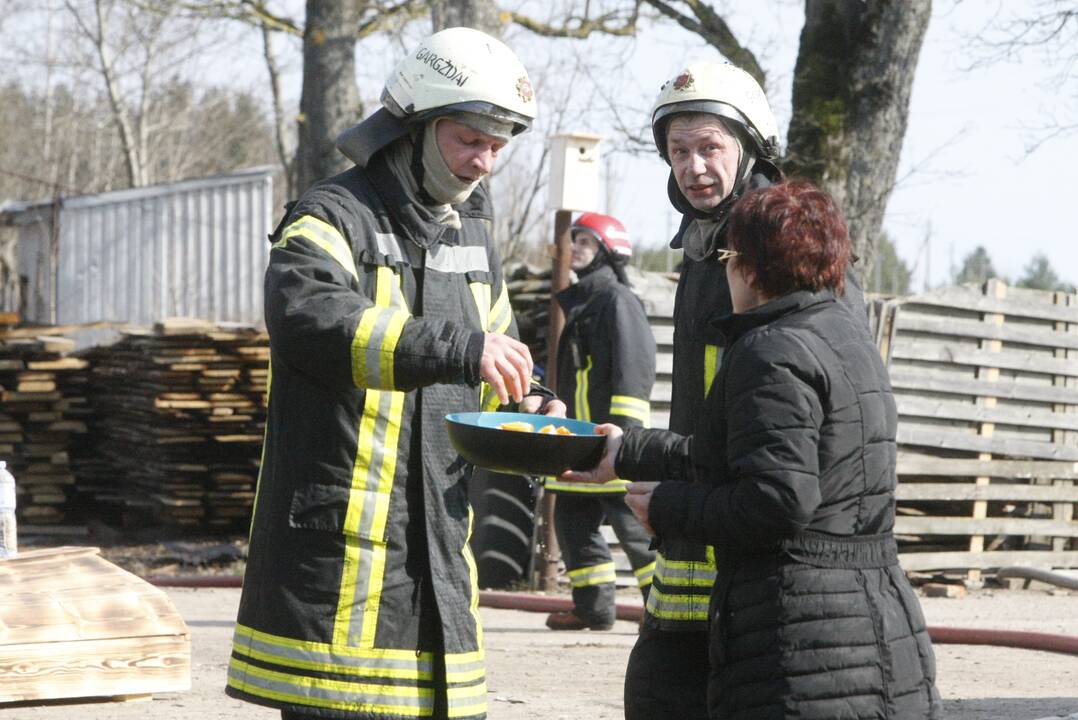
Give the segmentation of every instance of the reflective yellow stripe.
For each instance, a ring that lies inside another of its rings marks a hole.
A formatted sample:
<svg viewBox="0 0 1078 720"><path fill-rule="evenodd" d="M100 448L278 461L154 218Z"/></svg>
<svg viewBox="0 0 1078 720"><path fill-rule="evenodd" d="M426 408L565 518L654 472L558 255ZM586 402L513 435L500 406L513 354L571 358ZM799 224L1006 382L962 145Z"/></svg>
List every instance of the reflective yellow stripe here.
<svg viewBox="0 0 1078 720"><path fill-rule="evenodd" d="M297 237L304 238L327 253L344 269L354 278L358 279L358 275L349 243L335 227L318 218L308 215L304 215L295 220L284 229L281 240L274 244L274 248L283 248L287 246L289 240Z"/></svg>
<svg viewBox="0 0 1078 720"><path fill-rule="evenodd" d="M480 593L478 583L478 573L475 558L470 546L470 540L472 536L474 527L474 512L472 506L468 503L468 531L461 552L469 572L471 596L469 604L469 611L472 615L475 623L477 644L481 651L484 646L483 629L479 609L479 601Z"/></svg>
<svg viewBox="0 0 1078 720"><path fill-rule="evenodd" d="M434 707L434 689L384 683L357 682L297 675L265 669L233 658L229 665L228 685L238 690L263 698L308 706L382 715L414 717L429 717Z"/></svg>
<svg viewBox="0 0 1078 720"><path fill-rule="evenodd" d="M358 387L390 390L394 389L394 353L405 323L411 316L405 311L384 307L375 306L363 311L351 346L353 383Z"/></svg>
<svg viewBox="0 0 1078 720"><path fill-rule="evenodd" d="M709 393L718 370L722 352L722 349L717 345L709 344L705 345L704 360L704 392L705 396Z"/></svg>
<svg viewBox="0 0 1078 720"><path fill-rule="evenodd" d="M484 332L488 332L490 327L491 303L491 288L489 284L478 282L471 282L469 284L477 309L481 327Z"/></svg>
<svg viewBox="0 0 1078 720"><path fill-rule="evenodd" d="M646 427L650 427L650 401L623 395L611 395L610 414L624 416L636 419Z"/></svg>
<svg viewBox="0 0 1078 720"><path fill-rule="evenodd" d="M333 638L335 644L373 648L381 598L386 559L385 533L393 482L396 472L399 440L405 402L405 393L367 388L357 434L357 449L344 525L345 549L338 606L336 610ZM381 343L390 347L380 356L378 373L373 375L367 367L368 381L392 383L392 354L405 319L409 318L398 275L389 268L379 267L376 277L375 298L376 306L364 312L364 319L377 313L392 314L391 322L380 324L382 315L367 330L362 319L355 335L377 343L378 327L384 328ZM367 353L354 353L353 357L370 358ZM363 363L356 362L353 367L360 367Z"/></svg>
<svg viewBox="0 0 1078 720"><path fill-rule="evenodd" d="M490 308L488 326L492 332L504 333L510 328L512 321L512 311L505 283L503 282L497 299L492 307Z"/></svg>
<svg viewBox="0 0 1078 720"><path fill-rule="evenodd" d="M652 583L652 581L655 569L655 563L654 561L638 569L634 570L634 575L637 580L638 586L642 588Z"/></svg>
<svg viewBox="0 0 1078 720"><path fill-rule="evenodd" d="M572 587L577 588L615 582L616 578L616 570L613 561L592 566L585 567L573 570L567 572Z"/></svg>
<svg viewBox="0 0 1078 720"><path fill-rule="evenodd" d="M629 481L618 479L599 484L561 481L553 477L548 477L543 480L544 487L547 491L593 494L600 494L604 493L611 494L624 494Z"/></svg>
<svg viewBox="0 0 1078 720"><path fill-rule="evenodd" d="M234 632L234 648L239 655L286 668L314 670L341 675L361 675L377 678L391 678L415 680L428 680L432 678L433 652L417 653L413 650L366 648L298 640L262 632L237 623Z"/></svg>
<svg viewBox="0 0 1078 720"><path fill-rule="evenodd" d="M706 622L708 618L709 595L691 595L666 594L654 583L648 593L647 604L648 613L660 619L690 621L701 621Z"/></svg>
<svg viewBox="0 0 1078 720"><path fill-rule="evenodd" d="M588 392L589 374L592 367L592 358L588 356L584 367L576 371L576 387L574 397L574 414L577 419L587 421L591 420L590 408L588 402Z"/></svg>
<svg viewBox="0 0 1078 720"><path fill-rule="evenodd" d="M701 561L670 560L660 552L656 557L653 581L647 600L647 612L660 619L669 620L706 622L711 589L716 581L716 570L714 550L713 546L706 546L706 559Z"/></svg>

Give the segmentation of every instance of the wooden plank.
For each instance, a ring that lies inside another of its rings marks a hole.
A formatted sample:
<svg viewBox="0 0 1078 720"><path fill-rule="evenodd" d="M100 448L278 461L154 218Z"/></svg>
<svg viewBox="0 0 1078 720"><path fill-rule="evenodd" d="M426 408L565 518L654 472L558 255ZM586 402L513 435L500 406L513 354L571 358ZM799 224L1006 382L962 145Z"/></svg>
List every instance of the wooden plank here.
<svg viewBox="0 0 1078 720"><path fill-rule="evenodd" d="M957 318L942 318L918 316L907 313L900 314L896 321L899 330L955 337L964 337L996 340L1055 348L1078 349L1078 335L1071 335L1048 328L1042 329L1017 327Z"/></svg>
<svg viewBox="0 0 1078 720"><path fill-rule="evenodd" d="M1078 430L1078 414L1066 414L1049 410L1016 408L1011 406L1001 407L993 405L976 405L960 402L896 395L895 399L899 415L912 417L937 418L1050 429Z"/></svg>
<svg viewBox="0 0 1078 720"><path fill-rule="evenodd" d="M21 702L64 698L136 695L169 692L182 692L190 689L190 639L186 636L156 636L102 639L93 641L73 640L34 644L0 645L0 702Z"/></svg>
<svg viewBox="0 0 1078 720"><path fill-rule="evenodd" d="M993 438L955 432L945 432L938 430L928 430L899 425L898 431L898 443L902 445L995 454L1018 458L1029 458L1043 460L1072 461L1078 460L1078 448L1042 442Z"/></svg>
<svg viewBox="0 0 1078 720"><path fill-rule="evenodd" d="M1078 463L1065 462L1015 460L995 460L985 461L970 459L953 459L911 455L906 453L900 453L897 460L898 475L953 476L975 477L979 475L1000 478L1028 479L1034 477L1073 479L1078 479Z"/></svg>
<svg viewBox="0 0 1078 720"><path fill-rule="evenodd" d="M926 368L892 367L890 371L892 387L896 389L977 396L994 397L1001 399L1022 400L1050 403L1062 403L1078 405L1078 388L1052 386L1001 380L995 384L978 380L944 375Z"/></svg>
<svg viewBox="0 0 1078 720"><path fill-rule="evenodd" d="M905 571L943 570L990 569L1013 565L1054 568L1078 568L1078 551L1055 552L1051 551L991 551L982 553L959 552L903 552L899 554L899 561Z"/></svg>
<svg viewBox="0 0 1078 720"><path fill-rule="evenodd" d="M979 485L972 483L934 483L900 482L896 489L896 498L900 501L972 501L976 500L991 501L1062 502L1078 503L1078 486L1070 485L1059 485L1001 484Z"/></svg>
<svg viewBox="0 0 1078 720"><path fill-rule="evenodd" d="M897 342L892 349L892 359L942 363L950 365L960 365L1019 371L1071 377L1078 377L1078 365L1070 360L1051 357L1040 353L1012 350L993 351L982 349L972 349L953 343L906 339L901 342ZM984 342L999 343L996 339Z"/></svg>
<svg viewBox="0 0 1078 720"><path fill-rule="evenodd" d="M1067 322L1078 323L1078 307L1070 307L1054 305L1050 302L1040 302L1024 298L996 298L982 295L975 290L951 287L938 290L909 298L905 304L949 308L957 308L975 312Z"/></svg>
<svg viewBox="0 0 1078 720"><path fill-rule="evenodd" d="M974 536L995 535L1041 535L1063 537L1078 537L1078 522L1063 522L1051 519L964 517L901 516L896 518L894 531L896 535L964 535ZM977 548L970 552L980 552Z"/></svg>

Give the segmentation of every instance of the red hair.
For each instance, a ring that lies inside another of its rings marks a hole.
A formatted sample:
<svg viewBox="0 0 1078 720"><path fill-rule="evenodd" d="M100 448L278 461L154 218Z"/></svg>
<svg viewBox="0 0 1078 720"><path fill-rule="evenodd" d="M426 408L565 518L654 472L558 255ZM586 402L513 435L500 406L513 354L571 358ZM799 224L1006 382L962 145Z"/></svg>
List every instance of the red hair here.
<svg viewBox="0 0 1078 720"><path fill-rule="evenodd" d="M738 251L737 266L754 275L753 286L771 299L796 291L830 289L841 295L851 251L846 222L831 196L808 181L790 180L746 193L732 208L726 233L728 248Z"/></svg>

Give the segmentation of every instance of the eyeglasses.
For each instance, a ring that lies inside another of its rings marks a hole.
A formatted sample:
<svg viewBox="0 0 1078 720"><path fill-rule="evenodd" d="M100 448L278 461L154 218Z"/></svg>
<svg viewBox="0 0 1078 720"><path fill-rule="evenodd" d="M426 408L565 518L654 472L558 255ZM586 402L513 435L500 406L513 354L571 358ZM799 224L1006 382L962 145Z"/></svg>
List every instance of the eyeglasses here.
<svg viewBox="0 0 1078 720"><path fill-rule="evenodd" d="M719 263L724 265L732 258L739 256L741 253L735 250L724 248L719 251L716 259Z"/></svg>

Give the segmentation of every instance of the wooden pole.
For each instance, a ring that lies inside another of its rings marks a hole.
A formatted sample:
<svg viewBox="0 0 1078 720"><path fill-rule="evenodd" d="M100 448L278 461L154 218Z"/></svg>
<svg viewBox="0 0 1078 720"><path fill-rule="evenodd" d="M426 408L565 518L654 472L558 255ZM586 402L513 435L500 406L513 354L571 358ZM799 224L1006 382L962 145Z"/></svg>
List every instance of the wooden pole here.
<svg viewBox="0 0 1078 720"><path fill-rule="evenodd" d="M547 358L545 384L552 389L557 388L557 356L559 339L565 323L564 314L555 297L558 292L569 286L571 252L571 211L559 210L555 215L552 272L551 276ZM554 525L555 493L545 493L542 500L542 542L543 551L540 583L542 590L551 591L557 588L558 567L560 556Z"/></svg>

